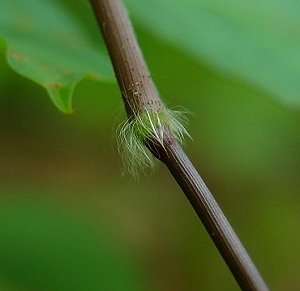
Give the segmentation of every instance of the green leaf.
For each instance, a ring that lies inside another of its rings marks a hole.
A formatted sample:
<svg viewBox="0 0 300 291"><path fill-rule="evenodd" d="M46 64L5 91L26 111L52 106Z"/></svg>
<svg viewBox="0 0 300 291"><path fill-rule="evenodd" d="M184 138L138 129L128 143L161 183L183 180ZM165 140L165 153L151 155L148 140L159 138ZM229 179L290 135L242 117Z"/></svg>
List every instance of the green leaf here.
<svg viewBox="0 0 300 291"><path fill-rule="evenodd" d="M62 111L68 113L72 112L72 94L77 83L84 78L92 78L98 80L112 80L113 76L111 66L99 32L88 4L78 1L44 0L29 0L25 1L12 0L8 1L1 1L0 18L0 34L7 43L7 61L15 71L45 87L55 105Z"/></svg>
<svg viewBox="0 0 300 291"><path fill-rule="evenodd" d="M126 0L130 13L139 25L189 54L199 62L209 66L230 78L236 78L289 104L300 105L300 29L300 1L258 0L251 1L230 0L226 1L212 0L188 0L184 1L174 0ZM72 93L77 83L83 78L89 77L99 80L112 80L113 76L109 60L93 15L87 1L37 0L19 1L15 0L7 1L2 0L0 12L0 34L7 42L7 58L11 67L19 73L37 82L46 88L57 107L64 112L71 112Z"/></svg>
<svg viewBox="0 0 300 291"><path fill-rule="evenodd" d="M300 105L300 1L290 0L286 1L272 0L229 0L225 1L215 0L138 0L126 0L129 10L138 23L163 39L184 50L199 61L213 67L223 74L243 81L257 88L262 89L283 101L292 105Z"/></svg>

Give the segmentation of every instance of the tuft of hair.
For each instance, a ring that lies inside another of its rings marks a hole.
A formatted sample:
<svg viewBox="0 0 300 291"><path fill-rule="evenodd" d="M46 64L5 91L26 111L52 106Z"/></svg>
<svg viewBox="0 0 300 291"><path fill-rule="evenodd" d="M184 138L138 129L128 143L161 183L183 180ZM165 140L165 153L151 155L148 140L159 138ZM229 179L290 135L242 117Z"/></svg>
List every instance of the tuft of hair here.
<svg viewBox="0 0 300 291"><path fill-rule="evenodd" d="M139 178L141 172L145 172L146 169L153 168L156 163L152 154L145 145L145 140L150 139L154 142L163 146L165 128L168 128L176 139L182 144L185 136L191 137L190 136L185 127L188 122L185 112L181 111L164 108L158 111L150 111L145 108L145 111L134 116L125 121L118 127L117 132L118 150L121 156L123 172L131 174L135 179Z"/></svg>

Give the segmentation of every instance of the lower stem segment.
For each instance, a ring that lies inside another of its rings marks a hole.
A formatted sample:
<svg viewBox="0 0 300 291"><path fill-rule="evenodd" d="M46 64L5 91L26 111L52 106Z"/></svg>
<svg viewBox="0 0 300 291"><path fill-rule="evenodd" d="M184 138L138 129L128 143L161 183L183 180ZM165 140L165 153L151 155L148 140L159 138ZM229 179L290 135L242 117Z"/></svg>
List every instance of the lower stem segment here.
<svg viewBox="0 0 300 291"><path fill-rule="evenodd" d="M232 273L242 290L255 290L264 291L269 290L254 264L216 201L193 165L179 144L171 136L167 141L163 149L154 145L147 147L166 165L188 199L205 227L207 231ZM155 151L152 150L155 146Z"/></svg>

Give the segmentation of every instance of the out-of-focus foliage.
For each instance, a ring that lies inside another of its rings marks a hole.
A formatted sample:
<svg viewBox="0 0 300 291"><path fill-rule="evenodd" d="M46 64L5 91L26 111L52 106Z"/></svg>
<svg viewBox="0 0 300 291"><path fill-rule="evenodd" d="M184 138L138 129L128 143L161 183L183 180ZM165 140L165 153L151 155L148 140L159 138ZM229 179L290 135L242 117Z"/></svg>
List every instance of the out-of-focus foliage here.
<svg viewBox="0 0 300 291"><path fill-rule="evenodd" d="M222 73L245 82L254 87L259 88L291 105L300 105L300 62L298 57L300 49L300 5L298 1L263 1L231 0L227 1L211 0L187 0L183 2L178 0L143 0L139 1L127 0L130 13L136 18L141 26L174 45L184 50L201 62L205 62ZM112 73L97 26L87 2L83 1L36 0L22 1L13 0L1 2L0 21L0 34L8 43L7 56L8 62L15 71L37 82L46 88L56 106L64 112L72 112L72 96L76 84L85 77L91 77L99 80L112 79Z"/></svg>
<svg viewBox="0 0 300 291"><path fill-rule="evenodd" d="M300 45L300 1L264 0L228 0L224 1L216 0L165 0L142 0L138 1L132 0L127 0L131 13L138 19L139 23L157 35L189 53L199 61L204 62L223 73L247 83L252 86L264 89L273 96L289 104L300 106L300 61L299 57Z"/></svg>
<svg viewBox="0 0 300 291"><path fill-rule="evenodd" d="M50 202L33 202L28 199L16 201L5 201L1 198L0 217L0 282L7 282L12 286L32 290L136 290L140 290L142 285L138 286L137 279L130 260L115 247L113 242L107 238L103 228L101 236L86 223L61 210Z"/></svg>
<svg viewBox="0 0 300 291"><path fill-rule="evenodd" d="M5 63L2 48L0 62L0 202L7 210L0 209L1 223L7 234L11 226L22 219L24 229L11 244L24 240L23 232L27 234L30 247L40 237L39 254L28 268L36 268L39 262L42 277L47 279L49 268L56 267L52 280L63 283L85 281L89 271L99 276L95 282L117 279L107 273L98 271L96 264L87 269L80 278L77 271L73 273L71 249L85 262L92 258L81 249L83 237L76 240L71 237L83 235L82 225L86 225L95 259L104 256L101 246L101 238L118 249L111 255L114 262L114 253L125 252L119 264L121 274L124 266L129 271L128 278L143 283L141 290L239 290L228 269L216 250L185 197L163 166L137 184L129 177L122 177L114 136L115 129L125 116L120 94L116 85L86 80L80 83L75 91L74 105L77 110L73 116L63 115L51 106L44 91L39 87L15 74ZM171 107L179 105L191 111L189 130L194 140L187 142L186 149L250 253L272 290L297 290L300 284L298 272L300 265L300 236L298 232L300 225L300 113L298 108L292 106L286 107L270 94L221 71L204 60L199 63L199 57L157 37L150 27L143 27L133 12L137 35L153 76L164 100ZM22 253L12 246L7 253L7 246L0 245L0 255L7 254L5 260L16 263L14 270L5 268L0 272L0 290L34 290L35 284L23 285L25 273L29 282L36 281L35 272L30 274L18 264L22 259ZM47 249L62 230L62 226L69 227L59 247L51 246L51 252ZM51 230L50 244L42 240L45 229ZM29 223L27 217L34 217L34 221L40 221L41 228L33 227L36 222ZM112 246L107 246L104 261L109 260ZM94 244L93 239L99 240L99 251ZM60 256L63 247L71 250ZM78 233L73 229L78 224ZM19 276L14 272L19 267ZM53 221L53 215L60 219Z"/></svg>
<svg viewBox="0 0 300 291"><path fill-rule="evenodd" d="M84 78L92 78L96 80L112 80L112 70L101 37L90 9L81 2L82 6L75 1L44 0L46 1L32 0L24 1L12 0L10 1L1 1L0 18L0 35L7 41L7 61L14 70L20 74L31 79L45 87L55 105L64 112L71 112L73 91L77 83Z"/></svg>

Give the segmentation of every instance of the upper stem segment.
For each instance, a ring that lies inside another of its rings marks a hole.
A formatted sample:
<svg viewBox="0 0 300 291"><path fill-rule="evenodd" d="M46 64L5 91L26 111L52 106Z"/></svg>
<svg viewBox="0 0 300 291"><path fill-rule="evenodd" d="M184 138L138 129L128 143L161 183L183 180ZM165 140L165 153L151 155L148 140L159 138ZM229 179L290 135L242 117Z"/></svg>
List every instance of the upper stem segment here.
<svg viewBox="0 0 300 291"><path fill-rule="evenodd" d="M157 90L150 76L150 74L134 34L131 23L120 0L91 0L92 4L108 49L121 92L128 116L137 114L145 108L155 111L162 106Z"/></svg>

